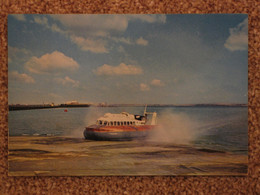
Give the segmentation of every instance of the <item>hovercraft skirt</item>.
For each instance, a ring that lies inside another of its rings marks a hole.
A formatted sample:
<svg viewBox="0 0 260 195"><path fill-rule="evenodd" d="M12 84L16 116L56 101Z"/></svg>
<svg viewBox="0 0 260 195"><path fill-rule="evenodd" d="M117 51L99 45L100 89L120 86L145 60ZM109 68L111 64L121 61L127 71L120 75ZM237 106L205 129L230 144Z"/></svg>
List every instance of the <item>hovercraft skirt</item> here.
<svg viewBox="0 0 260 195"><path fill-rule="evenodd" d="M116 128L118 129L93 128L89 128L87 127L84 132L84 135L85 139L96 140L106 140L117 141L115 140L121 141L125 140L142 139L146 137L151 133L152 127L153 126L147 125L147 126L145 129L143 126L141 130L137 130L139 129L134 127L130 128L125 129L127 130Z"/></svg>

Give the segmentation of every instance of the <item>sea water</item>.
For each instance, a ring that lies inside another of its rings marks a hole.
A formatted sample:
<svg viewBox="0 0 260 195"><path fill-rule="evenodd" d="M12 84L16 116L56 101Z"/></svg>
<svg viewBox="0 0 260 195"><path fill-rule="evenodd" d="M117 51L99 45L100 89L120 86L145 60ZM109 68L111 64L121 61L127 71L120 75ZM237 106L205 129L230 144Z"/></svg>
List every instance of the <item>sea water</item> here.
<svg viewBox="0 0 260 195"><path fill-rule="evenodd" d="M155 134L150 136L147 141L176 144L185 144L205 148L214 149L236 153L247 154L248 148L248 115L247 107L148 107L147 112L157 112L158 122L159 126ZM85 127L95 123L97 118L108 112L115 113L128 112L132 114L143 114L144 107L87 107L85 108L66 108L66 113L65 108L45 109L14 111L10 111L8 116L9 130L9 136L18 136L25 135L34 136L38 135L47 136L70 136L84 139L83 132Z"/></svg>

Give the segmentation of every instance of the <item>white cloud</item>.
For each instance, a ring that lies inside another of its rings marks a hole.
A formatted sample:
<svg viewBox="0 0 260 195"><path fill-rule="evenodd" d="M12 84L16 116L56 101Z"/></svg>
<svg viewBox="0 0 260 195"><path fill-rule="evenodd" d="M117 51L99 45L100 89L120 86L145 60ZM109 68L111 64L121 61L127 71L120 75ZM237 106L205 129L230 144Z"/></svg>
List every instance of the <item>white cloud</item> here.
<svg viewBox="0 0 260 195"><path fill-rule="evenodd" d="M48 19L46 17L42 17L36 16L34 18L34 22L39 24L42 25L46 25L44 26L49 27L48 23Z"/></svg>
<svg viewBox="0 0 260 195"><path fill-rule="evenodd" d="M144 46L148 45L148 41L144 39L141 37L136 40L136 41L129 39L131 38L119 37L109 37L110 39L116 42L119 42L125 44L131 45L136 44Z"/></svg>
<svg viewBox="0 0 260 195"><path fill-rule="evenodd" d="M150 89L149 85L142 83L140 85L140 90L143 91L149 91Z"/></svg>
<svg viewBox="0 0 260 195"><path fill-rule="evenodd" d="M28 75L23 73L24 74L21 74L16 71L11 71L9 75L10 75L10 79L16 81L27 83L35 83L35 81L32 77Z"/></svg>
<svg viewBox="0 0 260 195"><path fill-rule="evenodd" d="M57 32L62 34L66 34L67 32L63 30L56 24L55 23L51 25L49 25L48 20L48 18L46 17L35 16L33 19L34 19L34 22L43 26L48 29L52 30L53 32Z"/></svg>
<svg viewBox="0 0 260 195"><path fill-rule="evenodd" d="M144 39L141 37L140 38L136 40L136 43L139 45L143 45L144 46L148 45L148 41Z"/></svg>
<svg viewBox="0 0 260 195"><path fill-rule="evenodd" d="M30 51L24 48L20 48L9 46L8 47L8 54L13 55L17 55L18 53L22 53L24 55L30 54Z"/></svg>
<svg viewBox="0 0 260 195"><path fill-rule="evenodd" d="M106 40L110 39L114 41L118 41L126 43L130 41L124 38L115 40L110 37L110 33L119 32L124 32L127 28L128 24L128 20L124 16L116 15L108 15L105 17L102 15L52 15L51 17L59 22L68 29L66 33L70 37L71 41L78 45L79 48L84 51L88 51L94 53L108 53L109 51L106 46L107 44ZM59 32L60 29L57 25L52 27L53 30Z"/></svg>
<svg viewBox="0 0 260 195"><path fill-rule="evenodd" d="M86 39L82 37L72 36L71 35L71 40L81 48L81 50L88 51L90 51L94 53L108 53L108 51L105 46L106 44L106 42L102 40L98 39L100 40Z"/></svg>
<svg viewBox="0 0 260 195"><path fill-rule="evenodd" d="M67 27L71 35L81 36L85 37L90 35L95 37L99 36L104 37L116 32L124 32L127 28L130 21L140 21L150 23L166 23L166 15L141 15L143 14L137 15L105 15L107 16L101 15L90 14L86 15L62 15L51 15L52 18L58 21L63 25Z"/></svg>
<svg viewBox="0 0 260 195"><path fill-rule="evenodd" d="M64 26L68 27L70 31L76 33L80 33L80 31L85 30L81 33L88 33L97 36L105 36L110 32L123 32L127 29L129 21L139 20L139 21L151 23L165 23L166 21L166 16L164 15L152 15L154 14L146 15L141 14L131 15L105 15L107 16L95 14L82 15L70 14L72 15L59 14L57 15L52 15L50 16L64 25Z"/></svg>
<svg viewBox="0 0 260 195"><path fill-rule="evenodd" d="M235 27L229 29L230 33L230 35L226 41L224 45L225 47L231 51L242 50L247 50L248 46L248 18L246 18L246 19Z"/></svg>
<svg viewBox="0 0 260 195"><path fill-rule="evenodd" d="M127 28L130 21L138 21L150 23L158 22L159 23L166 23L166 15L107 15L105 18L104 15L98 15L90 14L88 15L51 15L49 16L60 23L50 25L47 17L43 16L34 16L34 22L43 26L48 29L62 34L68 36L73 43L77 44L80 49L84 51L88 51L94 53L108 53L107 42L109 40L126 44L137 44L145 46L149 42L141 37L135 41L128 38L113 36L126 31ZM62 30L62 26L68 30Z"/></svg>
<svg viewBox="0 0 260 195"><path fill-rule="evenodd" d="M134 65L127 65L123 63L122 63L117 66L113 66L105 64L104 65L100 67L95 70L94 71L95 74L100 75L135 75L142 74L143 72L142 68Z"/></svg>
<svg viewBox="0 0 260 195"><path fill-rule="evenodd" d="M25 63L25 68L31 72L34 73L38 74L51 73L55 73L55 74L66 71L73 71L79 68L79 64L76 61L60 52L56 51L54 51L54 52L50 54L48 53L38 58L36 57L32 57L29 61Z"/></svg>
<svg viewBox="0 0 260 195"><path fill-rule="evenodd" d="M116 42L120 42L125 44L129 44L129 45L134 43L129 39L131 38L117 37L110 37L111 39L112 40Z"/></svg>
<svg viewBox="0 0 260 195"><path fill-rule="evenodd" d="M149 15L145 14L147 15L130 15L128 16L130 20L132 19L136 19L140 20L144 22L153 23L157 22L160 23L166 23L166 15Z"/></svg>
<svg viewBox="0 0 260 195"><path fill-rule="evenodd" d="M28 59L28 58L31 54L32 53L28 50L24 48L20 48L9 46L8 47L8 63L17 62L22 63L20 62L24 63L25 60Z"/></svg>
<svg viewBox="0 0 260 195"><path fill-rule="evenodd" d="M125 16L117 15L107 15L107 18L102 15L52 15L52 17L60 22L65 26L69 28L70 31L79 36L79 35L82 36L82 33L88 33L97 36L104 36L108 34L106 33L113 31L117 31L121 32L125 31L128 25L128 21Z"/></svg>
<svg viewBox="0 0 260 195"><path fill-rule="evenodd" d="M25 14L14 14L10 15L12 16L16 19L20 21L26 21L26 19L24 15Z"/></svg>
<svg viewBox="0 0 260 195"><path fill-rule="evenodd" d="M158 87L161 87L165 85L161 80L157 79L154 79L151 81L151 85Z"/></svg>
<svg viewBox="0 0 260 195"><path fill-rule="evenodd" d="M110 37L110 39L116 42L118 42L130 45L136 44L144 46L148 45L148 41L144 39L141 37L139 38L135 41L131 40L130 38L118 37Z"/></svg>
<svg viewBox="0 0 260 195"><path fill-rule="evenodd" d="M49 28L54 32L58 32L64 34L66 34L66 32L64 31L55 24L51 24L53 25Z"/></svg>
<svg viewBox="0 0 260 195"><path fill-rule="evenodd" d="M81 49L85 51L89 51L95 53L107 53L110 51L107 47L106 40L111 40L116 42L120 42L126 44L132 44L147 45L149 41L140 38L136 41L132 41L128 38L121 37L121 38L114 36L126 31L127 28L130 21L138 21L150 23L166 23L166 15L105 15L107 16L101 15L90 14L88 15L50 15L53 19L59 22L59 24L59 25L53 24L50 28L47 24L47 28L57 32L63 33L69 36L72 42L76 43ZM67 30L65 33L59 26L60 25L64 26ZM38 21L43 23L46 21Z"/></svg>
<svg viewBox="0 0 260 195"><path fill-rule="evenodd" d="M65 26L69 27L70 30L75 32L76 30L79 34L79 30L87 30L88 33L100 36L104 36L108 34L108 32L123 32L127 29L129 21L138 20L144 22L152 23L156 22L161 23L165 23L166 21L166 16L164 15L144 15L140 14L134 15L105 15L107 16L101 15L90 14L88 15L54 15L50 16L52 17L60 22Z"/></svg>
<svg viewBox="0 0 260 195"><path fill-rule="evenodd" d="M79 83L80 85L79 81L74 80L67 76L64 78L55 78L54 80L58 83L66 86L79 87Z"/></svg>
<svg viewBox="0 0 260 195"><path fill-rule="evenodd" d="M153 79L150 84L153 86L157 87L161 87L165 85L161 80L157 79ZM140 83L140 90L143 91L150 91L150 89L151 89L149 85L144 83Z"/></svg>

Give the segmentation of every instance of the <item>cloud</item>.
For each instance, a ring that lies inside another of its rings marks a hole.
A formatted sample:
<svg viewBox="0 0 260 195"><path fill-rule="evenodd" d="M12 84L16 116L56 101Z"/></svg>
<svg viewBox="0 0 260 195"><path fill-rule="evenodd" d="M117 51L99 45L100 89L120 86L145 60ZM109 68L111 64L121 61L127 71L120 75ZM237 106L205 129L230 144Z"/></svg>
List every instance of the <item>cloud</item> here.
<svg viewBox="0 0 260 195"><path fill-rule="evenodd" d="M139 45L143 45L144 46L148 45L148 41L144 39L141 37L140 38L136 40L136 43Z"/></svg>
<svg viewBox="0 0 260 195"><path fill-rule="evenodd" d="M88 14L90 15L57 15L50 15L51 18L59 22L56 24L49 25L47 17L34 16L34 22L40 24L54 32L57 32L69 37L71 41L78 45L79 48L84 51L88 51L94 53L108 53L107 42L109 40L126 44L132 44L147 45L149 42L140 37L137 41L132 41L128 38L112 36L125 32L127 28L130 21L138 21L150 23L166 23L166 15L106 15L106 18L102 15ZM62 30L65 28L66 30Z"/></svg>
<svg viewBox="0 0 260 195"><path fill-rule="evenodd" d="M151 82L151 85L157 87L161 87L165 85L161 80L157 79L153 79ZM143 91L150 91L150 89L151 89L149 85L144 83L140 83L140 90Z"/></svg>
<svg viewBox="0 0 260 195"><path fill-rule="evenodd" d="M25 59L27 59L31 54L32 53L28 50L24 48L20 48L9 46L8 47L8 63L14 62L17 61L22 62L20 61L25 61Z"/></svg>
<svg viewBox="0 0 260 195"><path fill-rule="evenodd" d="M48 27L49 27L48 23L48 19L45 17L41 17L35 16L34 18L34 22L40 24L40 25L44 25Z"/></svg>
<svg viewBox="0 0 260 195"><path fill-rule="evenodd" d="M10 71L10 79L16 81L27 83L35 83L35 80L30 76L26 74L21 74L16 71L12 71L11 73Z"/></svg>
<svg viewBox="0 0 260 195"><path fill-rule="evenodd" d="M100 75L135 75L142 74L143 72L142 68L134 65L127 65L123 63L122 63L117 66L113 66L105 64L102 66L93 71L95 74Z"/></svg>
<svg viewBox="0 0 260 195"><path fill-rule="evenodd" d="M50 54L48 53L38 58L36 57L32 57L29 61L25 63L25 68L29 71L33 73L40 74L51 73L55 73L55 74L66 71L73 71L78 69L79 68L79 64L76 61L60 52L56 51L54 51L54 52Z"/></svg>
<svg viewBox="0 0 260 195"><path fill-rule="evenodd" d="M63 30L56 24L55 23L51 25L49 25L48 20L48 18L46 17L35 16L33 19L34 19L34 22L43 26L48 29L52 30L53 32L57 32L63 34L65 34L65 36L67 32Z"/></svg>
<svg viewBox="0 0 260 195"><path fill-rule="evenodd" d="M110 39L116 42L120 42L125 44L129 44L130 45L134 43L129 39L131 38L117 37L110 37Z"/></svg>
<svg viewBox="0 0 260 195"><path fill-rule="evenodd" d="M67 27L68 27L69 31L74 34L80 36L82 36L82 32L84 34L91 34L97 36L105 36L109 33L107 32L117 31L121 32L125 31L128 25L128 21L124 16L116 15L108 15L105 17L101 15L52 15L53 18L58 21L63 25Z"/></svg>
<svg viewBox="0 0 260 195"><path fill-rule="evenodd" d="M80 85L79 81L76 81L67 76L64 78L56 78L54 79L56 82L65 86L67 85L68 86L79 87L79 83Z"/></svg>
<svg viewBox="0 0 260 195"><path fill-rule="evenodd" d="M151 81L151 85L158 87L161 87L165 85L161 80L157 79L154 79Z"/></svg>
<svg viewBox="0 0 260 195"><path fill-rule="evenodd" d="M136 14L138 15L130 15L128 16L129 20L137 19L142 21L144 22L153 23L157 22L158 23L166 23L166 15L151 15L145 14L147 15Z"/></svg>
<svg viewBox="0 0 260 195"><path fill-rule="evenodd" d="M131 38L117 37L110 37L110 39L116 42L119 42L125 44L131 45L136 44L144 46L148 45L148 41L144 39L141 37L135 41L130 39Z"/></svg>
<svg viewBox="0 0 260 195"><path fill-rule="evenodd" d="M20 48L9 46L8 47L8 55L17 55L19 53L23 53L21 54L25 55L32 53L28 50L24 48Z"/></svg>
<svg viewBox="0 0 260 195"><path fill-rule="evenodd" d="M20 21L26 21L26 19L24 15L25 14L14 14L10 15L12 16L16 19Z"/></svg>
<svg viewBox="0 0 260 195"><path fill-rule="evenodd" d="M108 15L105 17L102 15L52 15L51 17L62 25L66 27L70 36L81 37L88 39L91 37L103 37L117 42L121 42L127 44L131 44L135 43L128 38L116 38L110 35L125 32L128 26L129 22L134 21L138 21L150 23L166 23L166 15ZM148 41L141 39L136 42L141 45L147 45Z"/></svg>
<svg viewBox="0 0 260 195"><path fill-rule="evenodd" d="M60 28L55 24L51 24L53 25L49 27L53 32L58 32L62 34L66 34L66 31L65 31Z"/></svg>
<svg viewBox="0 0 260 195"><path fill-rule="evenodd" d="M225 47L231 51L243 50L247 50L248 46L248 18L246 18L246 19L235 27L229 29L230 35L226 41L224 45Z"/></svg>
<svg viewBox="0 0 260 195"><path fill-rule="evenodd" d="M71 36L71 40L81 48L81 50L85 51L89 51L95 53L108 53L108 51L105 46L106 44L106 42L102 40L95 40L88 38L89 39L82 38L84 37Z"/></svg>
<svg viewBox="0 0 260 195"><path fill-rule="evenodd" d="M93 53L108 53L107 42L109 40L126 44L135 44L146 46L149 42L141 37L135 41L131 40L128 38L111 36L111 34L115 34L122 33L126 30L130 21L138 21L150 23L166 23L166 15L108 15L105 17L102 15L57 15L51 15L49 16L60 23L50 25L47 17L43 16L34 16L34 22L43 26L48 29L52 30L53 32L57 32L69 37L72 42L78 45L79 48L84 51L89 51ZM26 18L22 15L12 15L21 21ZM63 30L61 26L65 27L68 30Z"/></svg>
<svg viewBox="0 0 260 195"><path fill-rule="evenodd" d="M140 85L140 90L143 91L149 91L150 89L149 85L142 83Z"/></svg>
<svg viewBox="0 0 260 195"><path fill-rule="evenodd" d="M127 29L129 21L138 20L144 22L152 23L156 22L161 23L165 23L166 21L166 16L164 15L141 15L143 14L137 15L106 15L106 17L103 16L105 15L97 15L93 14L85 15L67 15L61 14L63 15L52 15L51 17L54 19L58 21L65 26L69 27L70 31L71 31L79 33L80 30L88 30L84 32L86 32L91 34L95 34L97 36L104 36L108 34L108 32L123 32Z"/></svg>

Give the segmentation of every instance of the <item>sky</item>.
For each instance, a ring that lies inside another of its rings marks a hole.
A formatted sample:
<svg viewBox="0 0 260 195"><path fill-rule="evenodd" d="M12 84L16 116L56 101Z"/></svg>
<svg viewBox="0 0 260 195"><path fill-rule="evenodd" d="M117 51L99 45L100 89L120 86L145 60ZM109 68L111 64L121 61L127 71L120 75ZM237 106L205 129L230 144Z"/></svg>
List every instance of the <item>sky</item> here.
<svg viewBox="0 0 260 195"><path fill-rule="evenodd" d="M29 14L9 14L8 19L8 98L9 104L32 104L53 103L58 104L70 101L77 101L81 103L98 103L105 102L111 104L123 103L130 104L179 104L222 103L247 103L248 99L247 93L248 79L248 16L244 14L183 14L161 15L50 15Z"/></svg>

